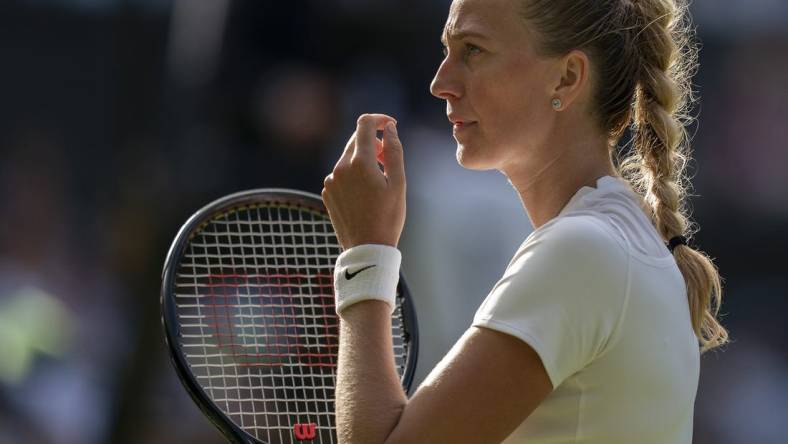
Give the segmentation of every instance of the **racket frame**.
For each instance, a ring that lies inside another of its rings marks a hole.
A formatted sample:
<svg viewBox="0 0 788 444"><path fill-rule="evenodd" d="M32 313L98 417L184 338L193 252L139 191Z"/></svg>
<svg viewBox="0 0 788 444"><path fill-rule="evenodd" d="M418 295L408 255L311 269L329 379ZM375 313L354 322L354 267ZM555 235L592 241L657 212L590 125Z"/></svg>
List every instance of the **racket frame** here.
<svg viewBox="0 0 788 444"><path fill-rule="evenodd" d="M262 188L242 191L225 196L206 205L193 214L180 228L167 253L162 273L162 285L160 295L162 314L162 324L171 361L181 382L192 399L208 419L218 428L228 441L234 444L267 444L249 434L227 417L225 413L214 403L189 370L189 365L178 339L180 332L174 295L172 294L178 265L176 261L180 258L192 237L203 225L209 223L215 216L225 213L231 208L241 208L247 205L256 205L260 203L262 195L275 204L278 197L289 206L301 206L308 210L328 215L320 196L302 191L283 188ZM410 341L401 382L406 394L410 395L419 349L418 323L409 290L401 272L398 287L399 294L403 296L402 311L402 321L406 328L407 337Z"/></svg>

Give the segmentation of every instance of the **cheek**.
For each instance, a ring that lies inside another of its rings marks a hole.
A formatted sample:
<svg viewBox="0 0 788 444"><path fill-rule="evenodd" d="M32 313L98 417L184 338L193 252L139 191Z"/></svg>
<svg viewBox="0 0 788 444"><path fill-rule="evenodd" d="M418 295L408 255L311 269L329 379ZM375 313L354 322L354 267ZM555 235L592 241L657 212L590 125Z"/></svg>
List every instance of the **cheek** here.
<svg viewBox="0 0 788 444"><path fill-rule="evenodd" d="M538 67L527 66L522 64L512 64L506 68L507 75L501 76L499 81L491 84L490 97L494 98L497 105L492 115L494 119L499 122L500 129L506 132L519 143L534 136L543 128L549 115L550 107L550 98L546 95L545 81Z"/></svg>
<svg viewBox="0 0 788 444"><path fill-rule="evenodd" d="M486 117L485 127L489 130L488 135L495 139L496 143L506 145L527 143L532 139L538 136L539 129L544 127L546 113L549 109L549 100L545 95L541 80L534 71L517 65L506 68L505 75L498 75L495 81L489 82L484 90L480 92L479 97L482 101L484 115L479 118Z"/></svg>

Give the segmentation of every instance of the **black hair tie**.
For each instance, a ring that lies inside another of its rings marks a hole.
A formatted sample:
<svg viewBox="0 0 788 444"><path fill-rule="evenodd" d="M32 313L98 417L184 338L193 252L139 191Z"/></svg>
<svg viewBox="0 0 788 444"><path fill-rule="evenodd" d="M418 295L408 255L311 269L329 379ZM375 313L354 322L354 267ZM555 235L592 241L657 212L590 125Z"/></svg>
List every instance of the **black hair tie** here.
<svg viewBox="0 0 788 444"><path fill-rule="evenodd" d="M671 238L668 244L668 248L672 254L675 247L679 245L687 245L687 239L683 236L681 235Z"/></svg>

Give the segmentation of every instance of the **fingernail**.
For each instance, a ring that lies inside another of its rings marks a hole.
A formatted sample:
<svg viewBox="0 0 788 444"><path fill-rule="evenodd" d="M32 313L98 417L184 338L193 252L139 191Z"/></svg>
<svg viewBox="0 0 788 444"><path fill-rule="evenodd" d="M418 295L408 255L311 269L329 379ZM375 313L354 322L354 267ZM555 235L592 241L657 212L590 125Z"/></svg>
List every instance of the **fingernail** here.
<svg viewBox="0 0 788 444"><path fill-rule="evenodd" d="M386 128L392 135L397 136L397 131L395 123L393 121L389 121L386 125Z"/></svg>

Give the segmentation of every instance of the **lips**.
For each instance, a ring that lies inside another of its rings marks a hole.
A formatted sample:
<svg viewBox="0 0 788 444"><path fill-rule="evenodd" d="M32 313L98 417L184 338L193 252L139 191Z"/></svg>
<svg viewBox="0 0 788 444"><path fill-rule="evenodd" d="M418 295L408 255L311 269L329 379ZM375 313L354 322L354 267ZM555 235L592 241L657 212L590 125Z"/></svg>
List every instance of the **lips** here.
<svg viewBox="0 0 788 444"><path fill-rule="evenodd" d="M462 118L458 116L453 114L449 114L448 117L449 121L455 125L460 124L460 125L465 124L469 124L474 123L476 122L469 119Z"/></svg>
<svg viewBox="0 0 788 444"><path fill-rule="evenodd" d="M476 122L456 122L453 127L453 133L454 137L459 139L459 137L463 136L466 132L471 130L476 126Z"/></svg>
<svg viewBox="0 0 788 444"><path fill-rule="evenodd" d="M468 129L474 126L478 122L468 119L464 118L454 113L448 113L447 116L449 120L453 125L453 133L455 137L457 137Z"/></svg>
<svg viewBox="0 0 788 444"><path fill-rule="evenodd" d="M454 131L460 130L472 125L477 122L471 120L462 118L456 115L450 114L448 116L449 121L453 124Z"/></svg>

